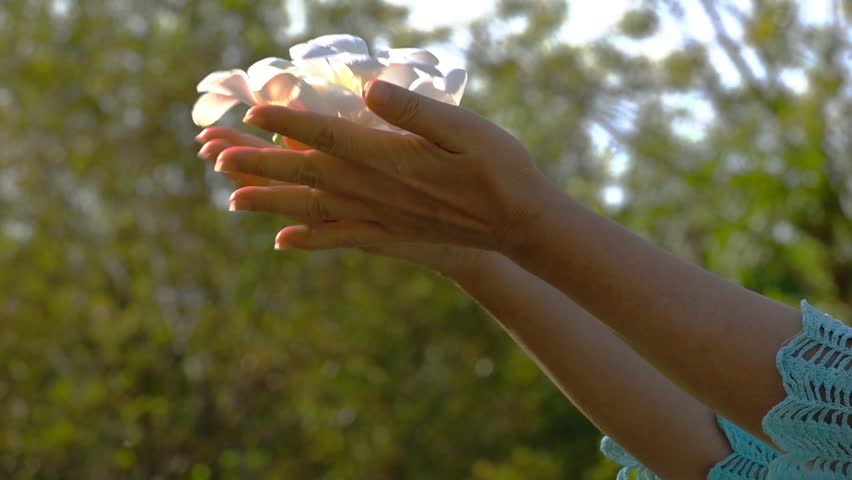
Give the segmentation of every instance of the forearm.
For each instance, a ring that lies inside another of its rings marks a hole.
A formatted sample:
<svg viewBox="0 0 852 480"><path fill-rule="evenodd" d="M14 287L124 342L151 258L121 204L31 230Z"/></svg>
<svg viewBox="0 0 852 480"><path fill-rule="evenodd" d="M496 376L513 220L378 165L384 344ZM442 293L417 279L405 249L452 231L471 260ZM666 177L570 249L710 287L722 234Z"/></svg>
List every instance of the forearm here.
<svg viewBox="0 0 852 480"><path fill-rule="evenodd" d="M479 267L455 276L459 285L488 310L513 337L526 349L564 393L595 425L629 451L647 466L665 478L704 478L711 467L731 451L717 426L712 411L675 386L640 357L603 325L553 287L496 253L487 253L478 263Z"/></svg>
<svg viewBox="0 0 852 480"><path fill-rule="evenodd" d="M783 342L802 330L798 311L723 280L650 244L621 226L589 210L554 188L542 203L545 212L527 231L519 232L510 254L516 262L565 293L621 336L638 352L666 375L710 407L759 437L766 439L761 429L761 421L766 412L785 396L775 365L775 355Z"/></svg>

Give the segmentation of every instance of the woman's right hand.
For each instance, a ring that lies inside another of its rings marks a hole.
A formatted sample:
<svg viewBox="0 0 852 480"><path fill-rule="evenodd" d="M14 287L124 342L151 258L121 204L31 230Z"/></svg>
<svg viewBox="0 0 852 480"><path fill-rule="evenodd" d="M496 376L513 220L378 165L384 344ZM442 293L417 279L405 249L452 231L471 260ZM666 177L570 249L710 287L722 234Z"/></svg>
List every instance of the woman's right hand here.
<svg viewBox="0 0 852 480"><path fill-rule="evenodd" d="M435 271L455 280L475 274L481 267L482 263L498 253L474 248L440 244L405 242L372 243L368 242L358 243L357 229L362 226L357 222L337 222L333 220L312 225L311 235L300 239L298 245L275 243L283 247L307 250L321 250L339 248L342 239L349 239L344 242L348 248L356 248L369 253L407 260ZM210 127L201 132L196 139L203 144L198 155L212 164L221 152L228 148L236 146L246 146L262 148L273 148L279 146L253 135L241 132L235 129L223 127ZM285 183L254 175L225 173L240 186L263 186ZM296 149L306 148L286 139L289 148ZM307 222L305 218L293 218L298 221Z"/></svg>

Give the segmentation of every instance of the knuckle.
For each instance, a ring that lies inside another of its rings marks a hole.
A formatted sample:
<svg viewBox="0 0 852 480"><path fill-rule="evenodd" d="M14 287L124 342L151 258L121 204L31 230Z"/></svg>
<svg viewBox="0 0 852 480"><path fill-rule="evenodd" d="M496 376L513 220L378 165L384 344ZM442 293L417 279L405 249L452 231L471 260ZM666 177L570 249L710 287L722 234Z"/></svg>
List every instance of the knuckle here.
<svg viewBox="0 0 852 480"><path fill-rule="evenodd" d="M307 212L310 217L324 221L331 220L331 217L326 200L321 191L315 189L311 189L308 196L308 201Z"/></svg>
<svg viewBox="0 0 852 480"><path fill-rule="evenodd" d="M322 124L315 134L314 145L318 150L330 152L336 151L339 147L339 140L338 135L330 122L322 122Z"/></svg>
<svg viewBox="0 0 852 480"><path fill-rule="evenodd" d="M413 93L409 93L403 103L400 111L398 120L403 124L407 124L413 122L419 114L422 107L422 102L419 95Z"/></svg>
<svg viewBox="0 0 852 480"><path fill-rule="evenodd" d="M295 181L299 184L307 186L313 189L322 189L323 186L321 176L312 163L306 160L302 160L299 164L295 177Z"/></svg>
<svg viewBox="0 0 852 480"><path fill-rule="evenodd" d="M264 177L268 177L272 176L271 165L273 158L267 150L259 150L253 155L248 155L248 160L247 165L250 169L251 172Z"/></svg>

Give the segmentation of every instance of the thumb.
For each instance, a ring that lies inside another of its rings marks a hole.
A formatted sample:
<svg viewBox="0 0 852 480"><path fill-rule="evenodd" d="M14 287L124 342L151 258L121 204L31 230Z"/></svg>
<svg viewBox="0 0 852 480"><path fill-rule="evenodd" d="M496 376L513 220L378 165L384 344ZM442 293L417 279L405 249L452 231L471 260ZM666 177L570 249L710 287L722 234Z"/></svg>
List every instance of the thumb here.
<svg viewBox="0 0 852 480"><path fill-rule="evenodd" d="M371 111L391 124L421 136L449 150L457 152L462 150L465 133L477 125L479 117L464 109L419 94L394 84L379 80L373 80L367 87L365 101Z"/></svg>

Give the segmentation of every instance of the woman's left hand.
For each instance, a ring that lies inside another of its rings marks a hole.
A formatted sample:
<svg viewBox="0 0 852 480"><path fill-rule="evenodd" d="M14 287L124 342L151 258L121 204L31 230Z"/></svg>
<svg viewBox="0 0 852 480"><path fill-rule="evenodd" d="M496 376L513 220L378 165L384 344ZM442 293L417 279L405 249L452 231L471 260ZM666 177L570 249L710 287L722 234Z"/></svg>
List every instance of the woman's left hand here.
<svg viewBox="0 0 852 480"><path fill-rule="evenodd" d="M316 150L237 146L225 149L217 158L216 171L251 175L288 182L294 185L251 186L238 189L231 197L231 209L271 212L308 221L303 225L288 226L278 234L275 245L302 248L326 248L368 245L399 241L453 244L505 251L523 237L525 228L539 216L553 187L534 166L526 149L508 133L475 113L416 94L386 82L373 82L366 93L366 103L375 114L414 135L371 129L342 119L271 105L253 106L243 121L308 145Z"/></svg>

